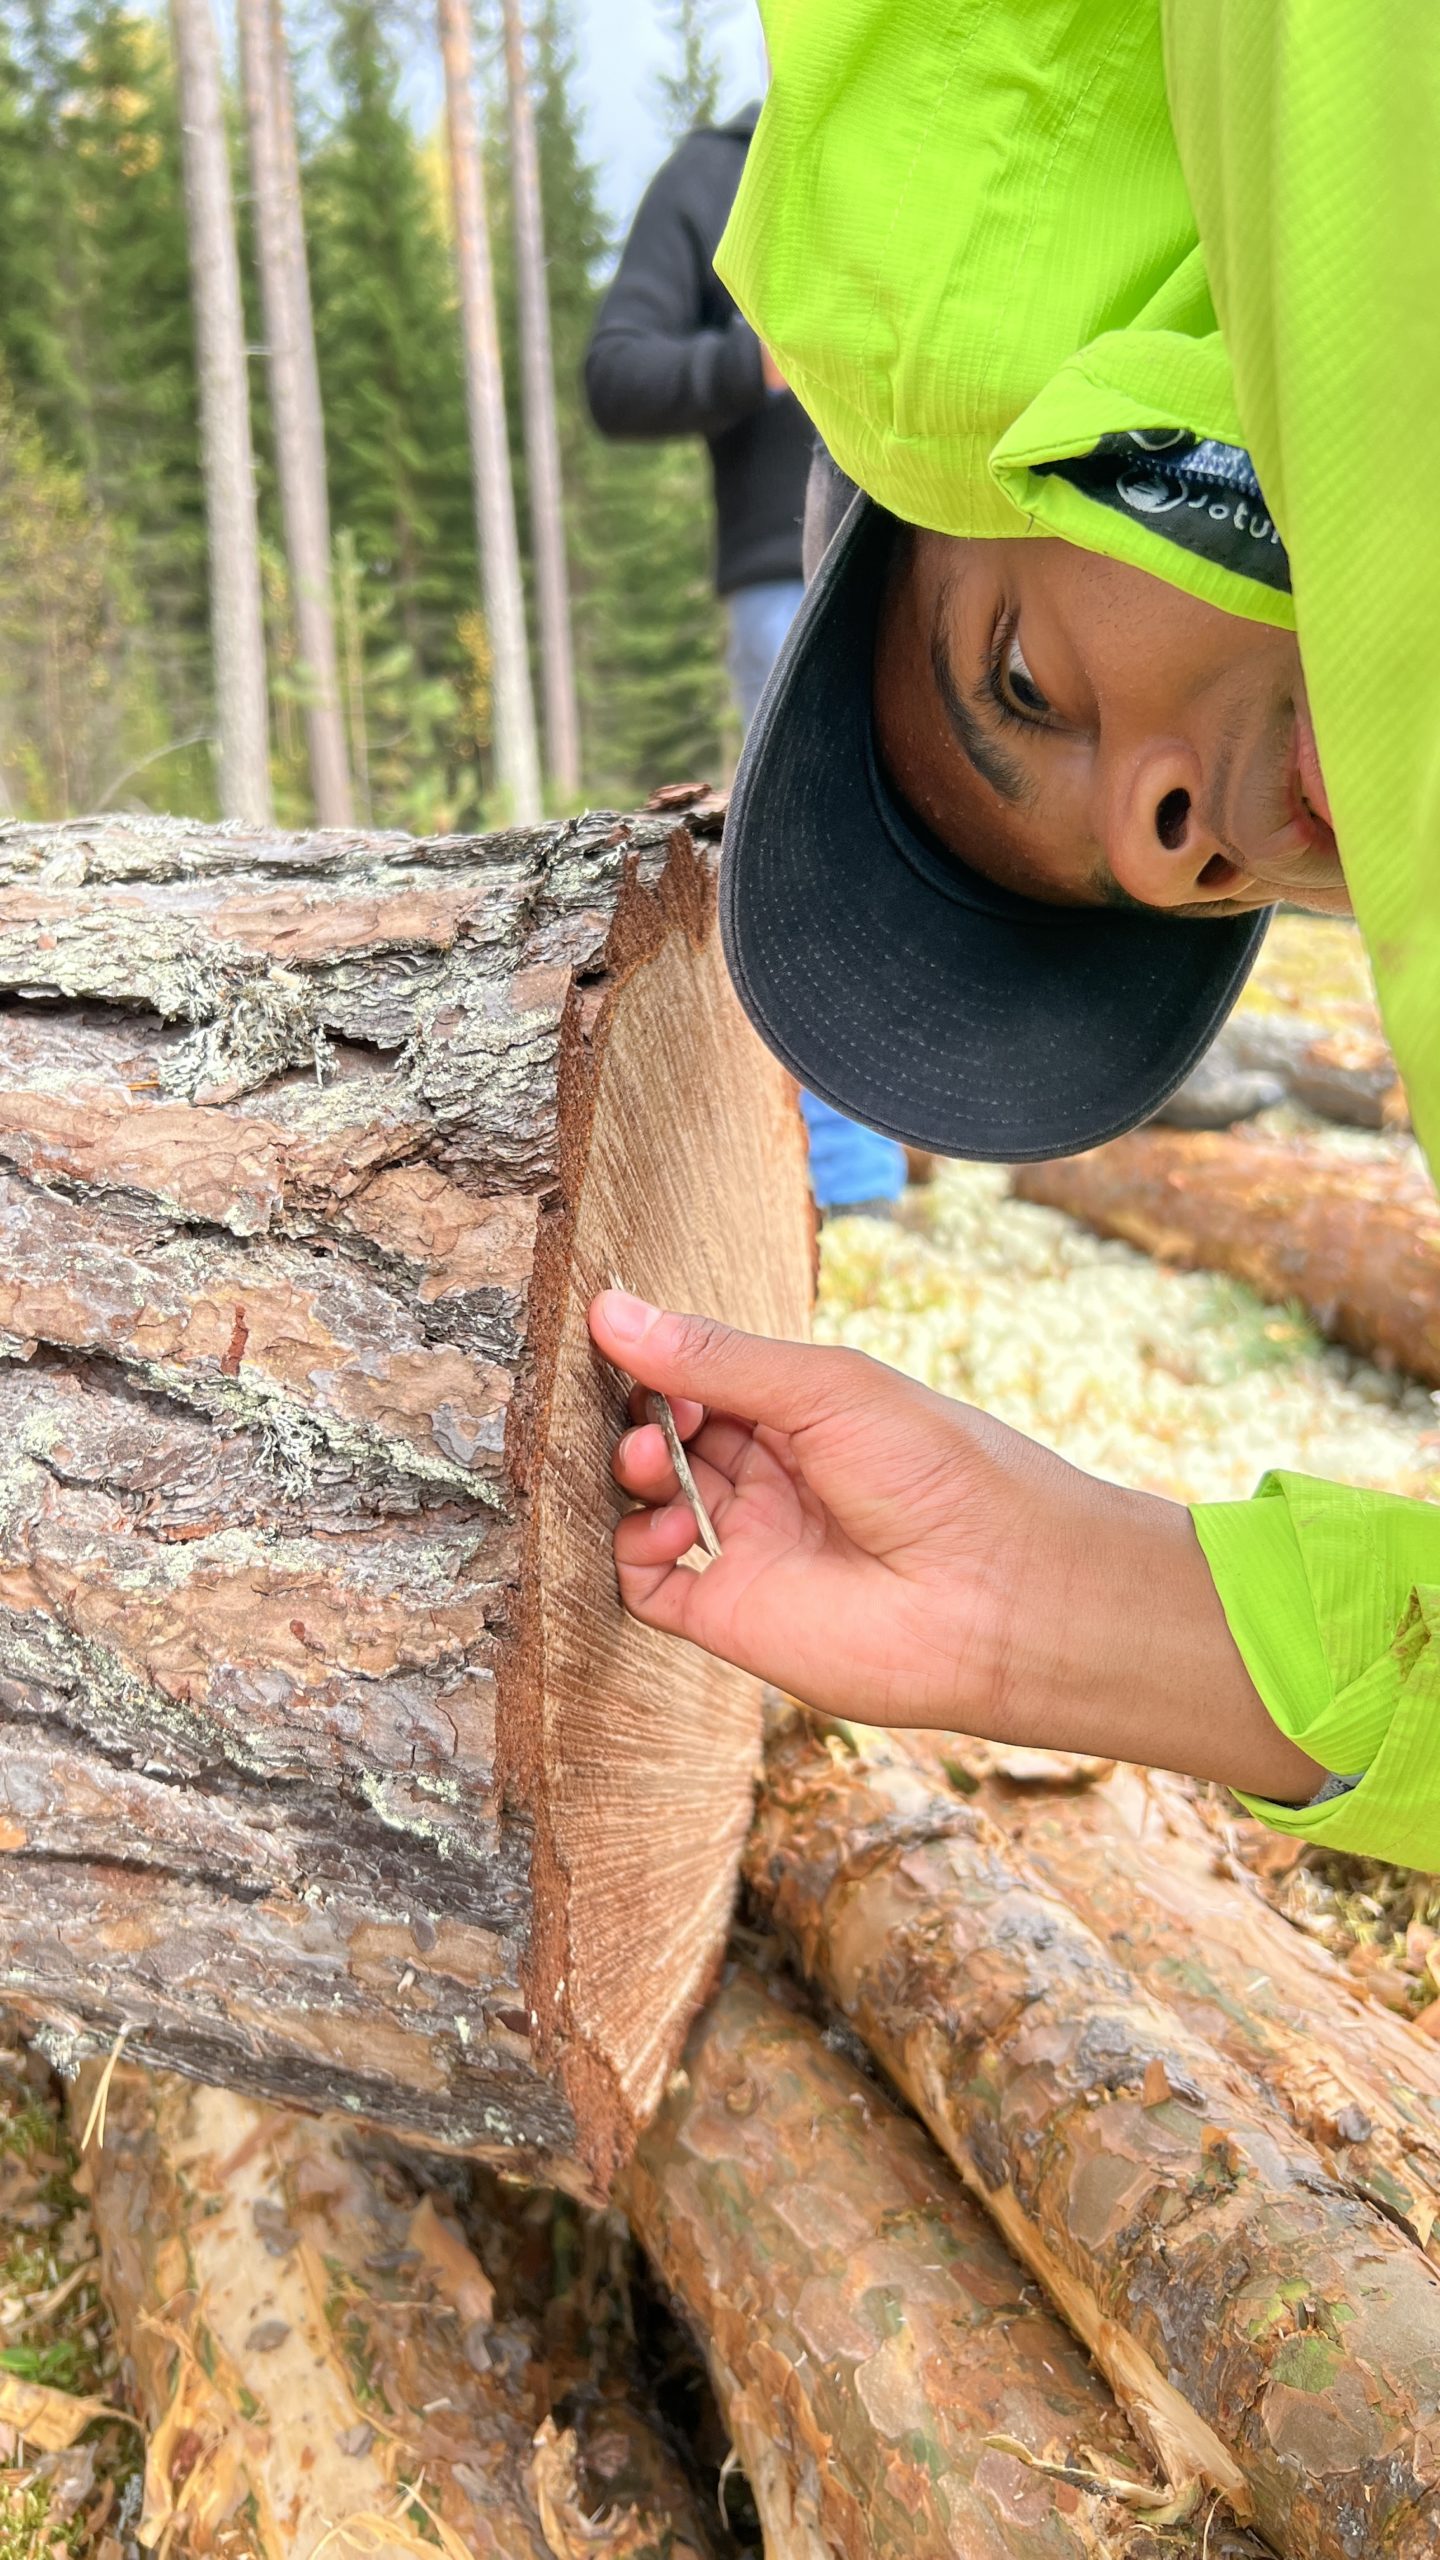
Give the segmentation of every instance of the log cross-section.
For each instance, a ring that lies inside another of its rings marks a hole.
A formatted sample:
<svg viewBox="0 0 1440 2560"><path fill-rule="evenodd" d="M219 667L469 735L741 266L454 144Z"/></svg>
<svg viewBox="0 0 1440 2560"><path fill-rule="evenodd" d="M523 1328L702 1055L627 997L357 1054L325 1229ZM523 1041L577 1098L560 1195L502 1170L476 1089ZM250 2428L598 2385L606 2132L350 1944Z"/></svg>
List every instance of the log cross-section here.
<svg viewBox="0 0 1440 2560"><path fill-rule="evenodd" d="M790 1088L745 1026L722 972L707 847L672 819L600 817L482 840L280 835L109 820L0 835L0 1436L0 1926L6 1995L95 2051L123 2025L144 2057L265 2096L348 2109L418 2139L494 2155L597 2190L656 2099L723 1940L758 1748L754 1684L624 1618L613 1588L609 1454L624 1394L587 1345L585 1304L612 1272L646 1294L784 1334L804 1329L813 1258L802 1143Z"/></svg>

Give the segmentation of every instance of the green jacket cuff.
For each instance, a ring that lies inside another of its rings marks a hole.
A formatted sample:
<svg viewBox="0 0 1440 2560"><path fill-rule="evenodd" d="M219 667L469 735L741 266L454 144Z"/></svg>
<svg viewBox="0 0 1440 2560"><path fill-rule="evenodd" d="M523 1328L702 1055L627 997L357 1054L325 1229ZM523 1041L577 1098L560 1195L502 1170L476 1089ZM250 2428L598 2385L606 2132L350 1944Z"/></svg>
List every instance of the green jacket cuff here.
<svg viewBox="0 0 1440 2560"><path fill-rule="evenodd" d="M1292 1807L1242 1795L1248 1808L1274 1827L1300 1837L1426 1869L1440 1869L1440 1507L1275 1473L1251 1503L1195 1506L1192 1516L1232 1633L1257 1689L1279 1727L1328 1772L1365 1774L1353 1790L1322 1804Z"/></svg>

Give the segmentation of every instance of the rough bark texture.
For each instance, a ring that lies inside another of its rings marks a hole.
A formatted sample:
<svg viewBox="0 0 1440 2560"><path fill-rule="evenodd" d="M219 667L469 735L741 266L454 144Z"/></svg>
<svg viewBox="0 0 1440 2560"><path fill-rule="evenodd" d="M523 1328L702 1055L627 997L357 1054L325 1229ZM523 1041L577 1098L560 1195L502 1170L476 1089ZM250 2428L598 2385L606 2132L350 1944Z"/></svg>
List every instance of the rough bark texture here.
<svg viewBox="0 0 1440 2560"><path fill-rule="evenodd" d="M804 1961L851 2019L1091 2352L1172 2475L1198 2470L1293 2560L1352 2560L1361 2551L1419 2560L1440 2533L1440 2279L1420 2251L1367 2203L1341 2192L1318 2154L1248 2078L1145 1992L983 1816L940 1795L912 1763L876 1753L841 1761L798 1735L780 1749L753 1844L749 1871Z"/></svg>
<svg viewBox="0 0 1440 2560"><path fill-rule="evenodd" d="M624 1395L587 1346L584 1306L613 1269L631 1286L780 1333L804 1330L812 1261L802 1142L789 1088L739 1017L718 953L708 865L683 829L603 818L489 840L283 838L161 824L12 831L0 850L0 1036L0 1846L1 1979L9 1997L104 2047L123 2021L144 2058L302 2104L345 2107L431 2142L509 2157L571 2184L601 2185L659 2091L722 1944L758 1751L755 1684L628 1621L613 1590L609 1453Z"/></svg>
<svg viewBox="0 0 1440 2560"><path fill-rule="evenodd" d="M169 0L178 91L206 509L211 627L221 806L226 817L262 824L269 819L268 718L258 527L250 420L246 343L229 165L220 49L209 0Z"/></svg>
<svg viewBox="0 0 1440 2560"><path fill-rule="evenodd" d="M1153 1773L1122 1770L1105 1782L1061 1798L1047 1791L986 1784L980 1800L1022 1854L1146 1987L1209 2042L1258 2079L1326 2158L1339 2181L1403 2225L1435 2257L1440 2249L1440 2052L1366 1999L1341 1967L1258 1898L1216 1871L1216 1843L1177 1784Z"/></svg>
<svg viewBox="0 0 1440 2560"><path fill-rule="evenodd" d="M561 806L573 800L580 790L580 737L571 625L563 488L556 406L538 147L526 52L523 0L502 0L522 395L548 771Z"/></svg>
<svg viewBox="0 0 1440 2560"><path fill-rule="evenodd" d="M349 827L354 815L339 683L331 594L331 543L318 377L290 93L291 73L278 0L238 0L237 21L275 454L301 679L314 814L319 826Z"/></svg>
<svg viewBox="0 0 1440 2560"><path fill-rule="evenodd" d="M1431 1385L1440 1384L1440 1206L1418 1160L1359 1162L1317 1145L1269 1139L1253 1133L1189 1133L1149 1127L1078 1157L1018 1168L1012 1178L1016 1196L1070 1212L1103 1234L1121 1237L1166 1261L1232 1272L1269 1300L1302 1302L1326 1333L1386 1366L1400 1368Z"/></svg>
<svg viewBox="0 0 1440 2560"><path fill-rule="evenodd" d="M693 2502L662 2454L651 2467L644 2506L611 2493L604 2521L570 2537L587 2492L576 2438L550 2418L549 2371L534 2326L508 2311L453 2213L384 2147L331 2120L311 2121L222 2091L120 2065L108 2093L104 2136L87 2154L106 2296L126 2345L133 2395L149 2436L140 2541L192 2559L244 2550L251 2560L306 2560L322 2546L418 2560L440 2543L453 2560L565 2560L702 2560L706 2545L686 2537ZM74 2113L79 2131L97 2075L82 2073Z"/></svg>
<svg viewBox="0 0 1440 2560"><path fill-rule="evenodd" d="M917 2127L778 1993L742 1972L729 1981L694 2029L683 2063L625 2178L625 2200L641 2240L703 2342L722 2407L763 2515L768 2560L862 2560L964 2554L964 2560L1154 2560L1199 2550L1199 2532L1161 2533L1111 2499L1038 2473L986 2438L1008 2435L1042 2460L1143 2483L1147 2467L1099 2381ZM1256 2549L1217 2517L1211 2531L1211 2560Z"/></svg>
<svg viewBox="0 0 1440 2560"><path fill-rule="evenodd" d="M471 0L437 0L438 31L444 69L449 162L477 531L488 636L492 655L496 775L510 817L523 823L539 818L542 800L493 273L475 104Z"/></svg>

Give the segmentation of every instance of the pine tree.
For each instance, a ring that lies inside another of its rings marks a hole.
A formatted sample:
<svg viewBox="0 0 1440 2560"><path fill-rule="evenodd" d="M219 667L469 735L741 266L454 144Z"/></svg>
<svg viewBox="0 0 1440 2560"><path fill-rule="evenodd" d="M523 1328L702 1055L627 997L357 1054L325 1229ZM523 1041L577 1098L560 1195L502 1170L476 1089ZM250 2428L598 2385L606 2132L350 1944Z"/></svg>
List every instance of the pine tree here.
<svg viewBox="0 0 1440 2560"><path fill-rule="evenodd" d="M289 57L279 0L239 0L238 18L256 254L264 322L274 450L295 642L300 663L310 782L316 821L322 826L348 827L354 819L348 756L339 696L331 590L331 550L323 431L294 130Z"/></svg>
<svg viewBox="0 0 1440 2560"><path fill-rule="evenodd" d="M533 25L533 74L562 472L566 491L576 653L585 751L585 786L591 796L624 804L668 779L721 776L729 761L729 718L718 609L711 585L711 506L703 450L691 444L607 444L590 426L581 381L583 358L614 244L600 209L597 173L582 149L578 74L567 0L545 0ZM497 186L497 262L507 349L515 333L514 263L503 191Z"/></svg>
<svg viewBox="0 0 1440 2560"><path fill-rule="evenodd" d="M474 54L471 0L437 0L437 18L445 81L447 153L478 544L493 666L495 768L507 816L531 822L541 813L540 772L491 242L474 89Z"/></svg>
<svg viewBox="0 0 1440 2560"><path fill-rule="evenodd" d="M223 816L259 824L270 818L268 706L257 510L244 315L230 171L226 105L218 43L209 0L169 0L181 114L182 156L197 357L197 383L205 496L220 802Z"/></svg>
<svg viewBox="0 0 1440 2560"><path fill-rule="evenodd" d="M569 579L541 188L523 0L502 0L510 175L522 411L530 493L530 537L535 584L548 771L553 789L565 803L579 791L580 746L569 589Z"/></svg>

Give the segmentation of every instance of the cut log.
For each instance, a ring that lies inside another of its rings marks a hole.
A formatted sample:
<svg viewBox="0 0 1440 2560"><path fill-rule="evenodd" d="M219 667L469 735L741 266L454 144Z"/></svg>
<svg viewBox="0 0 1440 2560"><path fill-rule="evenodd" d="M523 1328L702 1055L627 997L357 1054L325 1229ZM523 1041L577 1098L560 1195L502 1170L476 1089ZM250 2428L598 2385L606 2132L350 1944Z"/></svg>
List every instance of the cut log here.
<svg viewBox="0 0 1440 2560"><path fill-rule="evenodd" d="M1417 1154L1368 1160L1314 1142L1282 1141L1247 1132L1195 1133L1151 1127L1072 1158L1015 1168L1011 1181L1017 1197L1068 1212L1103 1234L1122 1238L1165 1262L1232 1273L1272 1302L1301 1302L1325 1333L1388 1368L1398 1368L1433 1386L1440 1383L1440 1207Z"/></svg>
<svg viewBox="0 0 1440 2560"><path fill-rule="evenodd" d="M196 2560L244 2548L253 2560L308 2560L324 2546L416 2560L440 2543L453 2560L572 2560L567 2513L581 2486L576 2440L549 2416L547 2371L533 2327L499 2309L488 2273L451 2212L419 2184L411 2163L333 2119L318 2121L121 2063L106 2093L104 2134L87 2152L106 2296L126 2345L131 2385L149 2436L140 2541ZM706 2546L683 2538L692 2502L682 2489L679 2512L654 2501L645 2510L615 2501L582 2545L590 2560L635 2560L647 2549L702 2560ZM95 2068L81 2074L74 2111L77 2132L94 2104Z"/></svg>
<svg viewBox="0 0 1440 2560"><path fill-rule="evenodd" d="M1440 2252L1440 2052L1397 2019L1367 2001L1352 1976L1259 1899L1216 1871L1216 1843L1179 1784L1159 1774L1123 1770L1104 1783L1062 1797L987 1781L978 1800L1024 1857L1146 1987L1218 2050L1259 2079L1346 2184L1400 2223L1435 2257Z"/></svg>
<svg viewBox="0 0 1440 2560"><path fill-rule="evenodd" d="M1172 2478L1198 2471L1289 2560L1346 2560L1360 2549L1420 2560L1440 2531L1440 2277L1418 2249L1368 2204L1340 2191L1323 2162L1251 2080L1148 1995L982 1815L941 1795L921 1772L877 1740L870 1755L834 1758L800 1734L780 1745L747 1865L804 1963L856 2027L1092 2354Z"/></svg>
<svg viewBox="0 0 1440 2560"><path fill-rule="evenodd" d="M1279 1012L1243 1011L1236 1012L1220 1036L1236 1066L1276 1076L1295 1100L1320 1116L1343 1124L1374 1129L1406 1127L1409 1120L1408 1108L1393 1056L1377 1024L1373 1028L1351 1023L1328 1031L1322 1024Z"/></svg>
<svg viewBox="0 0 1440 2560"><path fill-rule="evenodd" d="M682 2068L625 2176L624 2198L641 2240L705 2347L721 2406L762 2515L768 2560L934 2560L945 2552L1001 2560L1146 2560L1199 2551L1202 2526L1165 2535L1096 2487L1097 2475L1127 2481L1143 2497L1146 2465L1103 2387L919 2129L789 2002L743 1971L731 1978L694 2029ZM1210 2520L1210 2560L1253 2553L1256 2545L1217 2515ZM1072 2475L1059 2481L1029 2467L998 2436Z"/></svg>
<svg viewBox="0 0 1440 2560"><path fill-rule="evenodd" d="M792 1091L746 1027L724 978L706 856L671 819L596 819L486 840L269 836L156 823L10 831L0 854L0 1325L10 1357L0 1378L0 1988L98 2052L123 2024L142 2058L294 2104L344 2107L402 2133L598 2191L656 2098L722 1945L750 1802L759 1724L754 1683L627 1620L613 1589L609 1452L625 1399L587 1345L585 1303L612 1272L652 1295L786 1335L805 1328L812 1219Z"/></svg>

